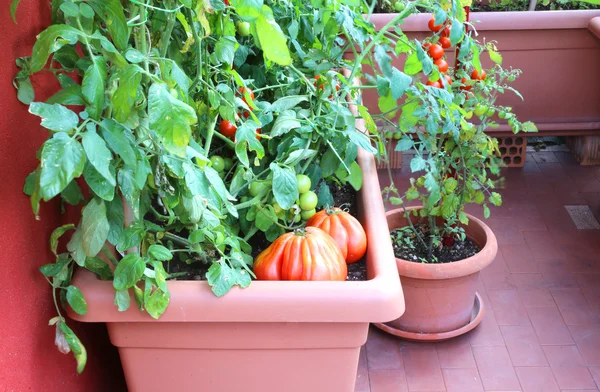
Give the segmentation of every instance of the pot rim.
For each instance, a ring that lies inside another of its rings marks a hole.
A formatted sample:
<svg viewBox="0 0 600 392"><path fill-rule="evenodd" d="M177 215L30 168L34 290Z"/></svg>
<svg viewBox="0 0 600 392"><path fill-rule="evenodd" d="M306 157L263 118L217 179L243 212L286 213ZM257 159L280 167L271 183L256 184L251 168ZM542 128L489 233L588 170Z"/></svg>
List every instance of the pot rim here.
<svg viewBox="0 0 600 392"><path fill-rule="evenodd" d="M480 251L476 254L465 259L454 262L444 263L418 263L399 258L396 258L396 262L399 274L398 275L418 279L439 280L457 278L470 275L478 272L490 264L496 256L498 248L497 240L492 230L481 220L467 213L469 220L469 226L477 226L481 228L485 234L485 243ZM403 208L397 208L386 212L386 219L390 216L399 214L404 215ZM407 207L407 210L421 209L422 207L412 206L414 207ZM389 228L391 230L396 228Z"/></svg>
<svg viewBox="0 0 600 392"><path fill-rule="evenodd" d="M206 281L170 281L168 285L171 296L170 304L160 319L155 320L145 312L139 312L132 296L130 309L119 313L114 303L114 292L111 281L102 281L87 270L79 269L75 272L72 284L82 291L88 304L88 313L84 316L78 315L69 308L68 313L71 318L85 322L289 322L386 322L400 317L404 311L404 301L387 224L374 156L359 148L357 160L363 171L363 185L357 196L360 219L365 229L369 245L367 249L367 281L253 281L249 287L242 289L236 286L229 293L219 298L214 295ZM357 129L367 129L364 120L357 120Z"/></svg>

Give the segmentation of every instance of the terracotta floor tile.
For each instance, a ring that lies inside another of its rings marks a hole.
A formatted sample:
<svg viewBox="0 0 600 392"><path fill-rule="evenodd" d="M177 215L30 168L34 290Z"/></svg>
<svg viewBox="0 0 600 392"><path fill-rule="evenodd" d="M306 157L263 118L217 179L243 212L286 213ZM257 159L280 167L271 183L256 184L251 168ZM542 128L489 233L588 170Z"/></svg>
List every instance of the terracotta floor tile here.
<svg viewBox="0 0 600 392"><path fill-rule="evenodd" d="M545 283L543 276L540 274L513 274L512 278L518 288L523 304L527 307L541 307L556 306L553 298L549 290L544 287Z"/></svg>
<svg viewBox="0 0 600 392"><path fill-rule="evenodd" d="M537 217L541 216L535 204L525 204L521 205L514 205L508 207L509 215L513 217Z"/></svg>
<svg viewBox="0 0 600 392"><path fill-rule="evenodd" d="M578 325L568 327L579 350L587 365L590 366L600 366L600 325L590 325L582 326Z"/></svg>
<svg viewBox="0 0 600 392"><path fill-rule="evenodd" d="M588 369L597 385L598 386L600 386L600 367L589 367Z"/></svg>
<svg viewBox="0 0 600 392"><path fill-rule="evenodd" d="M402 357L405 365L405 369L408 385L410 391L436 391L445 390L443 378L435 347L430 346L424 347L402 347Z"/></svg>
<svg viewBox="0 0 600 392"><path fill-rule="evenodd" d="M370 392L409 392L406 381L406 377L403 370L399 369L374 369L369 371L370 387Z"/></svg>
<svg viewBox="0 0 600 392"><path fill-rule="evenodd" d="M511 289L516 288L511 275L505 263L501 253L498 253L494 261L484 269L481 272L481 277L484 283L486 290Z"/></svg>
<svg viewBox="0 0 600 392"><path fill-rule="evenodd" d="M511 290L489 290L487 291L498 325L529 325L530 321L526 310L522 303L517 289L513 289Z"/></svg>
<svg viewBox="0 0 600 392"><path fill-rule="evenodd" d="M362 346L360 351L359 362L356 381L355 382L355 388L354 392L370 392L369 379L368 362L367 364L366 347Z"/></svg>
<svg viewBox="0 0 600 392"><path fill-rule="evenodd" d="M533 231L527 231L529 232L524 232L525 240L530 250L531 255L535 259L548 259L555 258L564 257L562 251L558 245L552 242L550 235L546 231L547 238L543 241L530 241L525 233L530 233Z"/></svg>
<svg viewBox="0 0 600 392"><path fill-rule="evenodd" d="M531 307L526 309L538 337L540 344L545 345L568 345L573 344L573 340L565 323L557 307Z"/></svg>
<svg viewBox="0 0 600 392"><path fill-rule="evenodd" d="M377 328L371 326L369 333L368 340L366 346L366 354L369 369L398 369L403 367L399 344L397 338L377 329Z"/></svg>
<svg viewBox="0 0 600 392"><path fill-rule="evenodd" d="M480 324L468 334L470 343L472 347L479 346L504 346L505 343L495 318L493 310L490 308L485 309L483 319Z"/></svg>
<svg viewBox="0 0 600 392"><path fill-rule="evenodd" d="M437 343L436 347L439 363L441 368L475 368L476 366L469 341L468 335L464 335L444 342Z"/></svg>
<svg viewBox="0 0 600 392"><path fill-rule="evenodd" d="M600 314L600 274L596 273L588 273L584 274L574 274L575 278L578 283L583 295L588 303L597 314Z"/></svg>
<svg viewBox="0 0 600 392"><path fill-rule="evenodd" d="M526 326L501 326L500 328L505 341L513 366L547 366L548 362L532 326L528 325Z"/></svg>
<svg viewBox="0 0 600 392"><path fill-rule="evenodd" d="M473 347L473 351L483 385L486 391L497 391L520 390L520 385L513 367L506 347Z"/></svg>
<svg viewBox="0 0 600 392"><path fill-rule="evenodd" d="M544 164L545 163L558 163L559 161L558 157L553 153L555 152L547 151L543 151L541 152L535 152L529 153L527 154L527 158L532 158L538 165L538 167L540 163Z"/></svg>
<svg viewBox="0 0 600 392"><path fill-rule="evenodd" d="M578 288L572 289L558 289L550 290L567 325L585 325L600 324L600 318L592 308L583 295L582 291Z"/></svg>
<svg viewBox="0 0 600 392"><path fill-rule="evenodd" d="M596 386L589 372L583 359L578 350L577 346L545 346L543 347L553 372L561 389L580 389L595 388Z"/></svg>
<svg viewBox="0 0 600 392"><path fill-rule="evenodd" d="M515 369L524 392L561 392L553 375L552 370L548 367L516 367Z"/></svg>
<svg viewBox="0 0 600 392"><path fill-rule="evenodd" d="M498 244L525 244L525 241L522 235L522 233L516 229L511 229L497 230L493 232L496 236Z"/></svg>
<svg viewBox="0 0 600 392"><path fill-rule="evenodd" d="M526 244L505 244L503 245L499 245L499 249L507 266L508 270L512 273L538 273L537 265L530 253L529 248Z"/></svg>
<svg viewBox="0 0 600 392"><path fill-rule="evenodd" d="M445 381L447 392L484 392L479 373L476 368L470 368L466 369L443 369L443 376Z"/></svg>

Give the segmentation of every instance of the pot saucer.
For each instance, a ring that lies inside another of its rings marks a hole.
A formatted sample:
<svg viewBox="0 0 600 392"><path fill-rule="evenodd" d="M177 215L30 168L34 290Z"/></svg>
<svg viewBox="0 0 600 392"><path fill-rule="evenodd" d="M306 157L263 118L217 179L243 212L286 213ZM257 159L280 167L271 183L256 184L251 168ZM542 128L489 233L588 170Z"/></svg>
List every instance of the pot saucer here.
<svg viewBox="0 0 600 392"><path fill-rule="evenodd" d="M373 323L373 325L383 331L406 340L414 341L427 342L441 341L453 338L459 336L468 332L475 328L482 320L484 312L484 304L480 295L476 291L472 316L470 322L466 325L460 328L451 331L439 333L419 333L400 330L383 323Z"/></svg>

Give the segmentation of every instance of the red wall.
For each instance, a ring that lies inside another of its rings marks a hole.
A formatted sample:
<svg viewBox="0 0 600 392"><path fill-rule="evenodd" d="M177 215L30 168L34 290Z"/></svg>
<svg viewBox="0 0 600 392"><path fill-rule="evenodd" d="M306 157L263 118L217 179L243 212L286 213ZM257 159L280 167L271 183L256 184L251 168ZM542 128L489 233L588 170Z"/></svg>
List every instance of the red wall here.
<svg viewBox="0 0 600 392"><path fill-rule="evenodd" d="M3 28L0 43L0 159L0 296L1 300L0 365L0 391L122 391L126 390L117 350L109 343L104 324L86 324L70 323L88 350L88 365L82 375L77 375L73 356L60 354L54 346L54 328L46 325L55 314L50 288L37 270L39 266L52 261L51 253L48 249L48 240L51 232L59 223L60 206L56 203L44 204L41 210L41 221L35 221L27 198L22 192L24 178L38 165L34 154L46 138L46 133L39 125L39 119L27 113L27 107L18 101L11 82L17 70L14 61L16 57L29 55L36 36L50 21L49 0L23 0L17 12L18 25L13 24L8 11L9 0L0 1L0 24ZM58 86L51 74L37 76L33 81L38 100L46 98L49 92Z"/></svg>

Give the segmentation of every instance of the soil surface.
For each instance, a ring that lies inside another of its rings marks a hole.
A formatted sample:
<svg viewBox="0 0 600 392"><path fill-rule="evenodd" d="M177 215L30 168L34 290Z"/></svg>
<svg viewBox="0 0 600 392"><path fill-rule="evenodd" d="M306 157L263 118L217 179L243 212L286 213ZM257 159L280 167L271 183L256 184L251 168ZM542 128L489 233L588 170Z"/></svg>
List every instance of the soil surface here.
<svg viewBox="0 0 600 392"><path fill-rule="evenodd" d="M468 237L464 242L454 238L452 246L443 246L439 248L434 248L432 253L433 259L432 263L448 263L463 260L476 254L481 250L479 246ZM410 245L400 241L393 241L394 252L396 257L413 262L420 263L426 262L427 258L427 249L419 240L413 240ZM402 233L401 229L391 230L392 238L399 237ZM424 237L427 238L426 234Z"/></svg>
<svg viewBox="0 0 600 392"><path fill-rule="evenodd" d="M173 280L206 280L205 276L211 264L205 264L201 262L194 262L189 264L176 258L169 265L165 267L169 273L186 273L186 275ZM350 185L344 186L340 186L336 184L331 184L330 188L334 201L335 206L343 209L355 217L357 217L357 210L356 201L357 193ZM348 275L347 280L354 281L362 281L367 279L366 270L366 259L364 256L362 260L348 265ZM253 257L255 257L270 245L263 232L260 231L251 238L249 242L253 250Z"/></svg>

